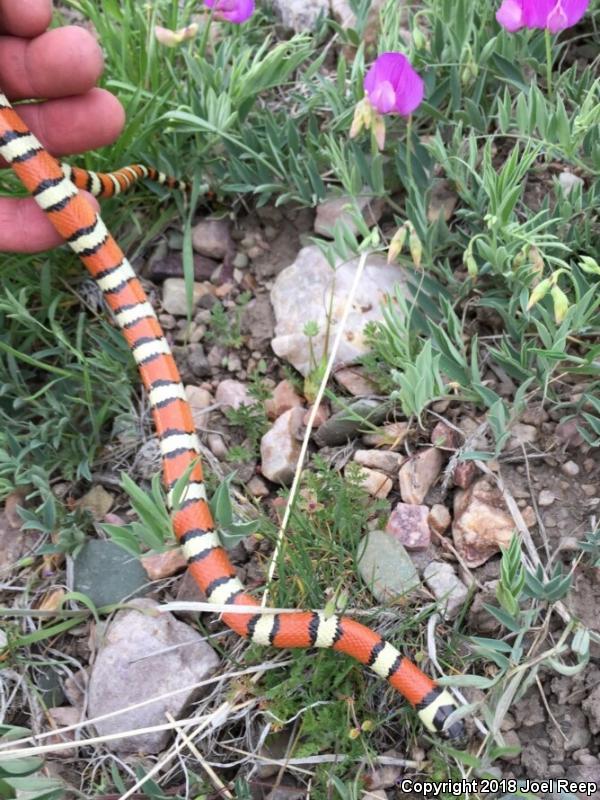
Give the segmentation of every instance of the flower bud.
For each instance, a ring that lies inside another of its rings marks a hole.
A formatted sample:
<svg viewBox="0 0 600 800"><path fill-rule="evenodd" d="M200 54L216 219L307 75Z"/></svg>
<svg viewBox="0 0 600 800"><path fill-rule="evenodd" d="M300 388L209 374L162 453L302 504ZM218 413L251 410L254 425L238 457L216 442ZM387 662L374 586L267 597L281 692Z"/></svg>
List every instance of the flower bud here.
<svg viewBox="0 0 600 800"><path fill-rule="evenodd" d="M567 296L557 284L551 288L551 294L554 306L554 314L556 323L559 324L563 321L569 308L569 301Z"/></svg>
<svg viewBox="0 0 600 800"><path fill-rule="evenodd" d="M527 306L527 310L529 310L543 299L550 289L551 287L551 279L544 279L534 288L532 292Z"/></svg>

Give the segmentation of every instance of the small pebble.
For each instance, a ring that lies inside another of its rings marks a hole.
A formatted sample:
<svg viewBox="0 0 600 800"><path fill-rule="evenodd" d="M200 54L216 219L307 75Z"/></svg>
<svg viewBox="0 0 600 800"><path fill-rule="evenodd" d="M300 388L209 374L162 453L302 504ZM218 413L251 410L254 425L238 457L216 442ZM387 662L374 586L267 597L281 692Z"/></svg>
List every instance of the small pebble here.
<svg viewBox="0 0 600 800"><path fill-rule="evenodd" d="M574 477L578 475L580 471L578 464L573 461L567 461L561 466L561 470L563 474L569 477Z"/></svg>
<svg viewBox="0 0 600 800"><path fill-rule="evenodd" d="M545 507L552 505L556 499L553 493L547 490L542 490L538 497L538 502L540 506Z"/></svg>

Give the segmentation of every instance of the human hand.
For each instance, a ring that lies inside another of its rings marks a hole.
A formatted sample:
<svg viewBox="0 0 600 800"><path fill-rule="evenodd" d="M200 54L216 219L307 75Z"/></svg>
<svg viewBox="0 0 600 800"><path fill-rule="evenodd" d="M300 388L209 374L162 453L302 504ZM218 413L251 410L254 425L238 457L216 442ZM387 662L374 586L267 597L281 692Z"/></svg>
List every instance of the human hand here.
<svg viewBox="0 0 600 800"><path fill-rule="evenodd" d="M52 16L52 0L0 0L0 88L10 100L43 99L43 103L19 105L18 112L32 131L53 155L60 157L107 145L118 137L124 124L124 112L118 100L108 92L94 87L103 69L103 56L94 38L82 28L73 26L46 31ZM42 212L31 198L0 198L0 251L39 252L59 245L61 241Z"/></svg>

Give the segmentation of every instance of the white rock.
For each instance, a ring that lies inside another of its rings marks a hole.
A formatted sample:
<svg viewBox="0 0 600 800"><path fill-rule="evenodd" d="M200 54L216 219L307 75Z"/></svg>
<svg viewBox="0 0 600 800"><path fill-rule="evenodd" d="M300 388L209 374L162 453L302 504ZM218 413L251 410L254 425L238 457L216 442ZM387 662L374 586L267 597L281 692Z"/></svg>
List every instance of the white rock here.
<svg viewBox="0 0 600 800"><path fill-rule="evenodd" d="M305 413L304 409L300 407L295 407L284 413L277 419L271 429L261 439L261 467L263 475L271 481L285 485L292 481L298 458L300 454L301 444L297 436L302 424Z"/></svg>
<svg viewBox="0 0 600 800"><path fill-rule="evenodd" d="M573 189L577 186L583 186L584 182L582 178L568 171L564 171L559 174L558 180L565 196L568 196Z"/></svg>
<svg viewBox="0 0 600 800"><path fill-rule="evenodd" d="M177 620L169 613L159 613L157 603L148 599L138 599L129 602L139 608L118 612L108 627L94 662L89 684L87 712L89 719L114 711L178 690L176 694L94 723L98 734L102 736L165 723L167 711L177 719L197 691L194 685L210 676L219 665L219 658L195 629ZM121 754L134 753L154 754L164 749L171 735L168 730L107 741L106 747Z"/></svg>
<svg viewBox="0 0 600 800"><path fill-rule="evenodd" d="M329 14L329 0L274 0L273 7L285 27L293 29L297 33L309 30L313 30L320 15L327 17Z"/></svg>
<svg viewBox="0 0 600 800"><path fill-rule="evenodd" d="M312 339L316 360L322 357L327 331L327 317L331 305L332 310L329 332L329 342L333 341L359 263L358 259L338 264L334 271L317 246L308 246L300 251L295 262L277 276L270 295L276 319L275 336L271 344L276 355L287 360L306 377L312 367L308 337L303 333L307 321L316 321L320 332ZM395 266L389 266L381 256L372 256L368 260L346 324L335 366L348 364L368 351L363 329L369 321L382 321L381 304L386 294L393 293L396 285L405 283L405 275Z"/></svg>
<svg viewBox="0 0 600 800"><path fill-rule="evenodd" d="M241 405L248 406L254 405L255 401L250 395L246 386L241 382L230 379L227 379L220 382L219 386L217 387L215 399L223 410L230 409L238 409Z"/></svg>
<svg viewBox="0 0 600 800"><path fill-rule="evenodd" d="M197 386L191 385L185 385L185 393L192 412L194 423L197 429L202 429L207 427L210 415L210 412L206 411L213 403L214 401L211 395L207 390Z"/></svg>
<svg viewBox="0 0 600 800"><path fill-rule="evenodd" d="M169 278L164 281L162 304L164 310L170 314L177 316L186 316L188 311L187 296L186 291L185 280L181 278ZM193 298L192 311L195 307L201 298L207 294L211 293L210 286L204 283L194 282L193 287Z"/></svg>
<svg viewBox="0 0 600 800"><path fill-rule="evenodd" d="M372 227L379 221L384 209L384 201L380 198L375 198L369 195L360 195L354 198L348 196L334 197L326 200L318 205L315 218L314 229L317 234L330 238L334 238L334 228L338 221L343 222L354 234L358 234L358 226L355 221L352 207L360 212L365 220L368 227Z"/></svg>
<svg viewBox="0 0 600 800"><path fill-rule="evenodd" d="M392 480L384 473L376 470L361 466L359 479L361 487L371 496L381 499L386 498L392 488Z"/></svg>
<svg viewBox="0 0 600 800"><path fill-rule="evenodd" d="M423 577L428 587L437 599L441 601L442 614L446 620L454 619L463 607L468 593L466 586L458 578L450 564L443 562L433 561L426 566L423 573Z"/></svg>

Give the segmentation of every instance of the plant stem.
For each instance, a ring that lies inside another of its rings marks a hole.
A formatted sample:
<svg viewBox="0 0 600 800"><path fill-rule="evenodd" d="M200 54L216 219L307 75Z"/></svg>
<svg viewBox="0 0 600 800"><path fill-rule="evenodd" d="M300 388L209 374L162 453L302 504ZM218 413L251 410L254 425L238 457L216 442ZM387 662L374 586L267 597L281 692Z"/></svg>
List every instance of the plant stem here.
<svg viewBox="0 0 600 800"><path fill-rule="evenodd" d="M407 126L406 147L406 152L407 172L409 185L412 185L413 181L412 160L412 126L413 118L411 113L408 118Z"/></svg>
<svg viewBox="0 0 600 800"><path fill-rule="evenodd" d="M550 31L546 28L545 32L546 54L546 68L547 90L550 95L552 94L552 73L553 61L552 40Z"/></svg>

